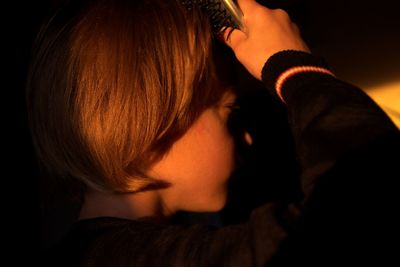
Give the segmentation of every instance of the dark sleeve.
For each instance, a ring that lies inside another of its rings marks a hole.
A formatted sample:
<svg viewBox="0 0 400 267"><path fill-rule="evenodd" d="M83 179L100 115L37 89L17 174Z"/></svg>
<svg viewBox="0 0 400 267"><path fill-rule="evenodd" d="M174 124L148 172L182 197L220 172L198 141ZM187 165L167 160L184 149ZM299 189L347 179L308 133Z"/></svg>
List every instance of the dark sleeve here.
<svg viewBox="0 0 400 267"><path fill-rule="evenodd" d="M290 236L281 243L277 252L271 260L271 265L287 264L295 262L326 264L330 262L342 263L345 259L368 263L375 260L392 262L394 246L391 239L397 226L395 222L398 199L396 182L400 177L400 134L398 129L380 107L359 88L326 74L311 72L298 74L288 79L282 89L282 97L286 102L291 130L296 146L297 157L301 167L301 182L305 196L303 202L294 204L298 209L299 216L287 210L283 210L281 214L289 214L290 218L297 217L294 224L290 223ZM306 53L293 51L285 51L274 55L265 65L262 73L263 81L270 92L276 96L274 85L277 78L283 71L295 66L316 66L329 68L323 59Z"/></svg>

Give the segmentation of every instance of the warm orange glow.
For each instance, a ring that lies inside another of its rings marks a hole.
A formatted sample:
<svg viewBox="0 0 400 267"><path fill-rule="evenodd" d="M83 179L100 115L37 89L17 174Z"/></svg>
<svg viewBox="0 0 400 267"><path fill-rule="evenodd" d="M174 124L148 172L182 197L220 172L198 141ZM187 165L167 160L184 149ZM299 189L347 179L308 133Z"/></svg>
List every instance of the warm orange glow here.
<svg viewBox="0 0 400 267"><path fill-rule="evenodd" d="M390 117L396 125L400 128L400 80L395 82L389 83L368 88L366 88L366 92L375 102L379 104L382 108Z"/></svg>

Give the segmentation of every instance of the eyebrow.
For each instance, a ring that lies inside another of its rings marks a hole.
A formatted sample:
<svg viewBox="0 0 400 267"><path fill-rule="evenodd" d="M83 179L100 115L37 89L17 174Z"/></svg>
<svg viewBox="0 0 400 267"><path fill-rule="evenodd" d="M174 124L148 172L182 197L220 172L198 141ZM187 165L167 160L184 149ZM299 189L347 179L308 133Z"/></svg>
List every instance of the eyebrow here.
<svg viewBox="0 0 400 267"><path fill-rule="evenodd" d="M229 104L227 103L232 103L232 104L236 102L237 100L237 96L235 92L231 90L227 90L229 91L224 92L220 100L219 99L219 104L222 105Z"/></svg>

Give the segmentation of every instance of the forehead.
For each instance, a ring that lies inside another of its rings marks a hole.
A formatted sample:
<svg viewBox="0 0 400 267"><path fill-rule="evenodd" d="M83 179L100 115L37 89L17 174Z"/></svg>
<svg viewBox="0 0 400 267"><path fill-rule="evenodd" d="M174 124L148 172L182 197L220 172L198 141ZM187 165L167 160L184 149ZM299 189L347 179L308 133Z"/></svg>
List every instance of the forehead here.
<svg viewBox="0 0 400 267"><path fill-rule="evenodd" d="M213 59L216 69L216 73L220 82L226 86L231 86L235 84L236 77L235 60L236 60L234 56L228 47L215 41L213 43Z"/></svg>

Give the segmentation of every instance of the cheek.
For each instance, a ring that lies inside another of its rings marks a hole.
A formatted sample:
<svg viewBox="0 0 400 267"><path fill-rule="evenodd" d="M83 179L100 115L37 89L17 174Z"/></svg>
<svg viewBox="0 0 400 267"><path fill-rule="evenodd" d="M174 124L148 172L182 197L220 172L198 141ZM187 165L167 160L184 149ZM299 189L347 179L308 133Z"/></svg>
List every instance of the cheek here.
<svg viewBox="0 0 400 267"><path fill-rule="evenodd" d="M224 207L227 197L227 184L230 176L234 168L234 145L233 138L223 133L217 134L214 131L214 135L210 135L206 133L201 134L201 138L198 138L198 146L194 147L191 154L192 169L188 170L183 180L179 181L180 193L181 191L180 203L184 202L182 209L186 210L204 212L213 212L218 211ZM187 175L190 171L192 175Z"/></svg>
<svg viewBox="0 0 400 267"><path fill-rule="evenodd" d="M233 138L227 134L228 135L220 135L221 138L217 138L212 141L212 146L209 147L209 161L210 165L212 165L215 172L220 177L224 177L229 176L233 168L234 150L234 145Z"/></svg>
<svg viewBox="0 0 400 267"><path fill-rule="evenodd" d="M206 129L202 136L203 144L201 153L202 153L203 162L197 166L201 168L198 173L200 174L198 188L199 195L206 203L208 211L217 211L223 208L226 202L227 194L227 186L228 180L234 169L234 141L232 136L231 136L226 128L216 124L217 128L212 128L212 132L210 128Z"/></svg>
<svg viewBox="0 0 400 267"><path fill-rule="evenodd" d="M209 120L207 124L201 125L197 132L201 151L198 151L201 153L203 160L203 172L207 171L207 177L212 177L217 181L224 181L229 177L234 167L234 141L227 128L225 123L218 118L220 117L214 117L214 120Z"/></svg>
<svg viewBox="0 0 400 267"><path fill-rule="evenodd" d="M182 138L175 143L171 150L161 162L157 164L155 170L158 174L158 176L167 179L173 186L168 190L163 193L167 202L178 210L199 211L215 211L221 209L224 205L226 200L227 182L234 168L234 141L227 128L225 122L221 121L219 116L209 110L194 124Z"/></svg>

